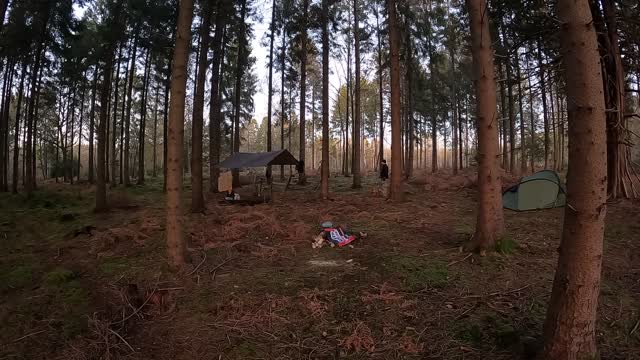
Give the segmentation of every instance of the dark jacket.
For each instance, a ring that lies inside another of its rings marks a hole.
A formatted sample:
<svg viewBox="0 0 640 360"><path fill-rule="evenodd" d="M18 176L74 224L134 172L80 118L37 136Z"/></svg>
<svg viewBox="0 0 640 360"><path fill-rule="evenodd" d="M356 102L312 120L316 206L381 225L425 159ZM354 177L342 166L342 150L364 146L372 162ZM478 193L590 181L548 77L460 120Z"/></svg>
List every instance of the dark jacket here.
<svg viewBox="0 0 640 360"><path fill-rule="evenodd" d="M380 171L380 178L383 180L385 180L389 178L389 168L387 164L385 163L386 164L382 164Z"/></svg>

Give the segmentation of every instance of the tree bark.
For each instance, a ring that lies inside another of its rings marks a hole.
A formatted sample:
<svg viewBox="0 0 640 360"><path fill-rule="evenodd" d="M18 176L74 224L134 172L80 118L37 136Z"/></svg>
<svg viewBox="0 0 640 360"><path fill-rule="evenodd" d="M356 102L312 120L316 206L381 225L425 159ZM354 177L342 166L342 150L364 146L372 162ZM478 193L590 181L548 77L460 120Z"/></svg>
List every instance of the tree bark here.
<svg viewBox="0 0 640 360"><path fill-rule="evenodd" d="M192 213L201 213L205 210L203 190L203 117L206 74L208 66L209 33L211 25L212 10L211 1L205 1L202 10L202 23L200 29L200 50L198 62L198 73L195 86L195 92L193 108L192 127L192 138L191 145L192 149L191 166L192 200L191 209Z"/></svg>
<svg viewBox="0 0 640 360"><path fill-rule="evenodd" d="M496 242L502 235L504 231L504 223L502 205L501 186L499 174L498 153L498 134L496 124L496 89L493 56L490 36L487 4L486 0L466 0L470 16L472 53L473 59L473 72L476 95L476 105L478 128L478 192L479 192L477 221L475 233L472 240L472 249L481 251L493 248Z"/></svg>
<svg viewBox="0 0 640 360"><path fill-rule="evenodd" d="M604 95L600 62L594 25L587 1L560 0L558 4L558 16L561 24L560 33L561 48L567 85L569 133L569 160L571 167L567 177L567 208L565 212L563 231L559 252L558 264L544 327L545 342L543 352L543 359L585 359L597 357L595 331L602 262L604 226L606 207L606 128Z"/></svg>
<svg viewBox="0 0 640 360"><path fill-rule="evenodd" d="M166 231L168 251L168 259L170 266L177 269L182 268L186 262L186 243L181 222L182 212L181 208L182 198L183 167L184 117L189 49L191 41L191 26L193 14L193 0L180 0L179 13L178 17L176 43L173 58L173 65L171 79L171 91L170 100L167 157L167 212Z"/></svg>
<svg viewBox="0 0 640 360"><path fill-rule="evenodd" d="M321 175L321 195L323 200L329 199L329 174L330 168L329 164L330 160L329 147L329 51L330 53L328 28L329 18L329 0L321 0L322 6L321 22L322 26L322 152Z"/></svg>
<svg viewBox="0 0 640 360"><path fill-rule="evenodd" d="M400 88L400 71L399 56L400 38L395 0L388 0L389 32L390 58L391 92L391 131L392 135L391 152L390 197L392 200L399 201L403 199L402 186L402 165L401 161L402 153L401 144L402 140L401 137Z"/></svg>

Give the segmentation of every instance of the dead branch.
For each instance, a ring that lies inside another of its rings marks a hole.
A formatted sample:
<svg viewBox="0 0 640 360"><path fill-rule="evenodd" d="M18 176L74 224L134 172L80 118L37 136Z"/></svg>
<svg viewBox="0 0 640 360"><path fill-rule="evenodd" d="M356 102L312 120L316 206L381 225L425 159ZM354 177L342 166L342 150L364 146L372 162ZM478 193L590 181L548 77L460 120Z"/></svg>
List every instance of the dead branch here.
<svg viewBox="0 0 640 360"><path fill-rule="evenodd" d="M187 276L190 276L194 274L202 265L206 260L207 256L206 252L202 251L203 255L204 255L202 260L192 271L187 274Z"/></svg>
<svg viewBox="0 0 640 360"><path fill-rule="evenodd" d="M115 331L109 328L107 329L113 334L117 336L131 351L131 352L135 352L135 351L129 343L119 334Z"/></svg>
<svg viewBox="0 0 640 360"><path fill-rule="evenodd" d="M128 316L122 319L115 322L113 322L109 325L114 325L123 323L127 320L134 316L148 303L155 293L157 289L159 279L159 277L154 286L153 289L149 295L145 300L141 306L136 309L135 310L135 311Z"/></svg>
<svg viewBox="0 0 640 360"><path fill-rule="evenodd" d="M17 342L24 339L37 335L46 331L47 330L42 330L34 332L33 332L23 336L13 341L16 342Z"/></svg>
<svg viewBox="0 0 640 360"><path fill-rule="evenodd" d="M518 292L523 290L531 286L532 286L532 284L528 284L528 285L515 289L507 291L501 292L496 292L484 295L471 295L463 297L463 298L467 299L468 298L481 298L486 297L501 296L510 294Z"/></svg>
<svg viewBox="0 0 640 360"><path fill-rule="evenodd" d="M453 265L458 263L463 262L472 256L472 253L470 253L462 259L460 260L454 261L448 264L447 266L449 267Z"/></svg>
<svg viewBox="0 0 640 360"><path fill-rule="evenodd" d="M233 259L233 257L229 257L229 258L225 260L221 263L215 267L211 270L210 269L210 273L212 273L214 272L221 267L226 263Z"/></svg>

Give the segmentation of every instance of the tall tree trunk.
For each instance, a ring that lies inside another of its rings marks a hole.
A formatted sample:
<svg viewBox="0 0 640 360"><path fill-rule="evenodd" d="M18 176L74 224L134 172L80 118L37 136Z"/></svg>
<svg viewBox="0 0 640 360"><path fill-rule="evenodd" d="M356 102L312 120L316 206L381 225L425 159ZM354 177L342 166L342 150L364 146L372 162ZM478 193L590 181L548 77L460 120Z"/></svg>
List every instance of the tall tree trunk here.
<svg viewBox="0 0 640 360"><path fill-rule="evenodd" d="M115 96L113 106L113 118L111 135L110 160L110 172L111 178L110 187L117 187L116 172L116 163L117 159L116 155L117 131L117 117L119 112L118 110L119 94L120 68L122 60L122 54L124 46L125 46L126 40L123 40L118 52L118 58L116 68L116 75L114 87Z"/></svg>
<svg viewBox="0 0 640 360"><path fill-rule="evenodd" d="M553 164L553 170L557 170L557 152L556 129L556 117L554 101L553 85L552 82L549 86L549 91L550 111L551 125L550 129L552 140L552 150L553 154L552 156Z"/></svg>
<svg viewBox="0 0 640 360"><path fill-rule="evenodd" d="M235 101L234 122L234 130L233 153L238 153L240 150L240 128L241 106L242 84L242 79L244 75L246 59L246 26L245 18L246 16L246 0L242 0L240 16L240 25L238 29L238 55L236 65ZM239 169L233 169L233 187L240 186Z"/></svg>
<svg viewBox="0 0 640 360"><path fill-rule="evenodd" d="M546 93L546 75L545 66L543 62L542 49L542 44L540 39L538 39L538 44L537 57L540 75L540 82L541 94L543 109L544 135L544 168L548 169L549 151L550 142L549 135L549 128L548 111Z"/></svg>
<svg viewBox="0 0 640 360"><path fill-rule="evenodd" d="M499 60L499 65L498 65L500 84L499 83L500 101L500 119L502 142L502 166L505 171L510 171L509 166L508 137L508 122L509 120L507 110L507 99L506 95L503 68L503 62Z"/></svg>
<svg viewBox="0 0 640 360"><path fill-rule="evenodd" d="M457 92L455 74L455 49L453 45L449 45L449 53L451 60L451 83L453 104L452 111L452 138L453 166L453 173L455 176L458 172L459 163L458 162L458 145L459 139L457 130L459 127L459 120L457 104L458 102L457 96L458 96Z"/></svg>
<svg viewBox="0 0 640 360"><path fill-rule="evenodd" d="M316 124L316 113L315 109L316 103L316 86L314 81L312 88L312 115L311 138L311 166L312 170L315 170L315 146Z"/></svg>
<svg viewBox="0 0 640 360"><path fill-rule="evenodd" d="M135 75L136 69L137 52L138 46L139 36L137 35L139 31L139 27L136 27L135 35L133 46L129 71L129 79L128 81L129 85L127 99L127 111L124 128L125 135L124 152L124 162L123 166L124 170L124 186L131 186L130 172L131 170L130 161L131 158L130 153L130 132L131 118L133 95L133 80Z"/></svg>
<svg viewBox="0 0 640 360"><path fill-rule="evenodd" d="M321 0L322 6L321 22L322 26L322 152L321 175L321 193L322 199L327 200L329 197L329 173L330 169L329 138L329 51L330 53L328 28L329 18L329 0Z"/></svg>
<svg viewBox="0 0 640 360"><path fill-rule="evenodd" d="M358 189L362 187L361 182L361 138L360 134L361 124L361 77L360 40L359 11L358 0L353 0L354 22L354 44L355 48L354 52L355 62L355 92L354 97L355 105L353 129L353 155L352 159L353 163L352 169L353 177L353 182L352 186L354 189Z"/></svg>
<svg viewBox="0 0 640 360"><path fill-rule="evenodd" d="M565 210L563 231L556 273L544 328L545 342L543 353L544 359L584 359L597 357L595 331L602 262L604 224L606 209L606 128L602 78L595 29L587 1L560 0L558 4L558 17L563 25L560 30L561 46L567 84L567 97L572 100L568 103L569 139L569 160L571 167L567 177L567 203L572 205Z"/></svg>
<svg viewBox="0 0 640 360"><path fill-rule="evenodd" d="M522 89L522 79L520 63L520 59L518 53L518 49L516 49L516 73L518 84L518 99L519 109L520 131L520 172L524 175L527 171L527 160L526 149L525 132L524 107L524 95Z"/></svg>
<svg viewBox="0 0 640 360"><path fill-rule="evenodd" d="M504 223L502 205L501 186L499 174L498 153L498 134L496 126L496 89L493 56L489 27L489 19L486 15L488 10L486 0L466 0L470 16L473 64L473 73L476 91L476 102L478 129L478 192L479 192L477 221L475 233L472 240L472 246L474 250L484 250L493 248L496 242L504 232Z"/></svg>
<svg viewBox="0 0 640 360"><path fill-rule="evenodd" d="M530 163L531 173L535 173L535 164L536 142L535 120L534 101L534 95L533 88L531 82L532 77L530 73L528 76L528 81L530 101L530 135L531 139L530 148Z"/></svg>
<svg viewBox="0 0 640 360"><path fill-rule="evenodd" d="M25 188L27 194L30 198L35 187L35 179L36 175L34 170L35 164L34 160L35 154L33 149L35 144L34 138L35 108L38 89L38 82L40 70L42 63L42 56L45 50L44 38L47 31L47 27L49 19L50 6L44 6L45 10L40 22L42 33L39 39L37 48L34 59L34 65L32 71L31 88L27 116L27 142L25 151L26 161Z"/></svg>
<svg viewBox="0 0 640 360"><path fill-rule="evenodd" d="M120 118L120 137L119 160L119 183L124 186L124 152L125 124L127 105L128 86L134 86L128 83L129 71L129 62L128 59L125 63L124 79L122 106Z"/></svg>
<svg viewBox="0 0 640 360"><path fill-rule="evenodd" d="M284 138L285 116L285 83L286 61L286 42L287 32L285 27L283 26L282 42L281 49L281 89L280 98L281 102L280 121L280 146L281 150L285 150L284 143ZM284 165L280 165L280 179L284 181Z"/></svg>
<svg viewBox="0 0 640 360"><path fill-rule="evenodd" d="M183 166L184 116L187 78L187 68L189 56L189 48L191 41L191 26L193 14L193 0L181 0L179 8L176 42L173 58L173 65L171 77L171 87L167 155L167 213L166 230L169 264L174 268L182 268L186 261L186 244L181 221L182 213L181 209L183 180Z"/></svg>
<svg viewBox="0 0 640 360"><path fill-rule="evenodd" d="M64 165L68 172L68 177L71 185L73 182L73 153L74 135L75 119L76 111L75 113L76 105L76 89L74 88L72 99L72 110L70 136L70 141L68 146L69 148L69 158L68 165L66 162ZM35 148L34 151L35 153Z"/></svg>
<svg viewBox="0 0 640 360"><path fill-rule="evenodd" d="M86 70L82 77L83 84L82 85L80 111L80 115L78 133L78 149L77 170L77 174L78 182L80 182L81 166L81 151L82 145L83 127L85 104L86 87L84 83L86 79Z"/></svg>
<svg viewBox="0 0 640 360"><path fill-rule="evenodd" d="M506 71L506 83L508 100L509 132L509 169L512 174L517 174L518 170L515 165L516 155L515 150L516 139L515 120L514 98L513 89L513 78L511 61L510 60L511 55L510 53L505 61Z"/></svg>
<svg viewBox="0 0 640 360"><path fill-rule="evenodd" d="M115 40L106 46L105 53L107 58L104 66L103 77L103 82L101 86L100 103L100 113L97 136L98 134L97 155L96 190L95 202L96 200L95 212L102 212L107 210L106 183L107 179L105 175L107 165L105 159L106 155L107 143L108 109L109 98L111 93L111 79L113 70ZM116 6L116 9L111 19L111 27L117 27L119 23L120 14L124 0L119 0Z"/></svg>
<svg viewBox="0 0 640 360"><path fill-rule="evenodd" d="M628 119L625 115L625 75L621 55L617 25L617 17L615 1L607 0L601 0L603 15L596 1L591 0L591 8L598 36L600 53L603 60L603 73L604 93L606 108L612 110L607 112L607 151L608 195L612 198L635 198L639 196L636 187L638 178L631 164L630 151L630 133L628 127Z"/></svg>
<svg viewBox="0 0 640 360"><path fill-rule="evenodd" d="M20 85L18 91L18 97L17 101L15 118L14 137L13 167L12 170L12 191L14 194L18 193L19 157L19 149L20 127L20 121L22 109L22 104L24 92L24 84L26 76L28 63L28 58L25 57L21 71Z"/></svg>
<svg viewBox="0 0 640 360"><path fill-rule="evenodd" d="M225 20L225 15L222 10L223 1L219 1L216 13L216 27L214 37L212 43L213 51L211 84L211 96L209 116L210 130L210 155L210 192L218 192L218 182L220 169L218 165L220 161L221 129L221 97L220 93L221 71L221 65L224 60L224 35L226 23Z"/></svg>
<svg viewBox="0 0 640 360"><path fill-rule="evenodd" d="M378 86L379 108L379 157L378 162L381 164L384 159L384 106L383 83L383 74L382 51L382 43L381 32L378 8L377 9L377 3L374 8L376 19L377 48L378 50L377 58L378 72Z"/></svg>
<svg viewBox="0 0 640 360"><path fill-rule="evenodd" d="M148 90L151 72L151 48L147 52L145 63L145 72L143 78L143 90L141 102L141 118L138 142L138 166L137 185L143 185L145 181L145 154L146 132L147 105L148 99Z"/></svg>
<svg viewBox="0 0 640 360"><path fill-rule="evenodd" d="M276 26L276 12L277 4L276 0L273 0L272 5L272 9L269 39L269 66L268 89L267 121L267 138L266 140L267 152L272 152L272 124L273 102L273 78L274 56L275 24ZM270 166L267 173L271 174L271 168ZM270 177L267 181L271 181Z"/></svg>
<svg viewBox="0 0 640 360"><path fill-rule="evenodd" d="M392 135L391 152L391 168L390 199L397 201L402 200L403 196L402 189L402 168L401 159L402 155L401 142L401 123L400 104L401 100L400 87L400 71L399 56L400 38L395 0L388 0L389 32L390 58L391 92L391 131Z"/></svg>
<svg viewBox="0 0 640 360"><path fill-rule="evenodd" d="M192 122L192 140L191 144L192 148L191 167L192 200L191 211L194 213L202 213L205 209L204 203L203 186L203 117L205 86L208 64L209 35L211 24L212 10L211 1L205 1L202 10L202 22L200 30L200 50L198 62L198 75L196 80Z"/></svg>
<svg viewBox="0 0 640 360"><path fill-rule="evenodd" d="M300 62L300 107L299 111L300 113L299 117L300 121L299 136L299 161L303 164L302 171L299 175L298 184L302 185L306 184L306 177L305 172L306 138L305 134L306 126L306 87L307 75L306 71L307 61L307 32L308 12L309 0L303 0L303 7L302 32Z"/></svg>
<svg viewBox="0 0 640 360"><path fill-rule="evenodd" d="M89 134L88 165L88 180L90 184L94 184L94 147L95 143L94 139L95 129L95 109L97 93L97 87L99 75L97 64L94 73L94 78L93 82L91 99L90 114Z"/></svg>
<svg viewBox="0 0 640 360"><path fill-rule="evenodd" d="M153 136L153 151L152 155L153 159L153 168L152 175L154 179L157 177L157 136L158 122L159 104L160 84L156 82L156 92L154 104L154 113Z"/></svg>

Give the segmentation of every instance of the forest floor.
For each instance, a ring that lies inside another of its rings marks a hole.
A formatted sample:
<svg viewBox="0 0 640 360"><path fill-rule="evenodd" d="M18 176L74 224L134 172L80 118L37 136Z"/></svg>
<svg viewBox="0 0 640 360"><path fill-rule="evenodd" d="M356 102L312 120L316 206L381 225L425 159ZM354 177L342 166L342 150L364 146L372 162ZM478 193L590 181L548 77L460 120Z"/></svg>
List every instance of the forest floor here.
<svg viewBox="0 0 640 360"><path fill-rule="evenodd" d="M209 196L206 214L186 215L185 221L190 241L189 253L193 264L183 274L174 274L166 267L164 237L164 200L160 182L151 180L147 185L113 189L110 193L112 210L105 214L92 214L93 190L85 185L47 184L29 201L21 195L0 194L0 359L442 359L526 359L538 346L556 263L562 220L562 209L525 213L506 212L507 235L494 252L483 256L461 252L460 248L471 236L475 221L475 188L442 174L425 183L408 184L405 203L389 203L371 191L376 180L367 177L362 191L351 191L349 178L331 178L333 201L321 202L314 189L319 179L310 177L310 184L277 195L273 204L249 207L220 205L220 196ZM608 206L603 279L596 336L603 359L638 359L640 345L640 203L624 202ZM311 249L311 241L325 219L368 234L367 238L353 242L352 247Z"/></svg>

